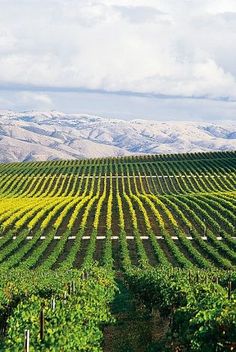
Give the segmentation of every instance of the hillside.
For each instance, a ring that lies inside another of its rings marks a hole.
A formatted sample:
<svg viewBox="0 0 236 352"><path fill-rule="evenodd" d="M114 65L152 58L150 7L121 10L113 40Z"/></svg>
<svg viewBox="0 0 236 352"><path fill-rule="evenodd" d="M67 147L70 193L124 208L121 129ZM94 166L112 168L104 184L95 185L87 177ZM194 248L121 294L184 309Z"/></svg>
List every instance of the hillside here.
<svg viewBox="0 0 236 352"><path fill-rule="evenodd" d="M129 157L117 159L93 159L78 161L58 161L2 164L0 168L1 178L1 213L0 218L3 235L1 246L5 243L1 258L8 258L4 265L11 267L20 262L28 267L42 266L47 268L65 266L80 266L95 260L102 262L107 261L112 265L113 259L116 266L122 266L122 256L127 255L127 259L133 264L148 262L153 266L170 262L173 266L193 264L202 267L208 267L212 262L219 267L230 268L236 263L235 246L235 197L236 181L235 177L236 159L236 152ZM16 240L11 242L12 235Z"/></svg>
<svg viewBox="0 0 236 352"><path fill-rule="evenodd" d="M199 152L236 150L236 122L178 122L163 122L144 120L134 120L130 121L110 119L87 115L77 114L67 114L56 112L29 112L17 113L10 111L0 111L0 162L63 159L76 159L93 157L112 157L136 154L150 154Z"/></svg>
<svg viewBox="0 0 236 352"><path fill-rule="evenodd" d="M236 261L236 152L226 152L128 156L119 158L108 158L12 163L0 164L0 339L0 351L64 351L119 352L124 351L151 352L155 351L172 352L233 351L235 346L236 316L235 301L236 275L235 269Z"/></svg>

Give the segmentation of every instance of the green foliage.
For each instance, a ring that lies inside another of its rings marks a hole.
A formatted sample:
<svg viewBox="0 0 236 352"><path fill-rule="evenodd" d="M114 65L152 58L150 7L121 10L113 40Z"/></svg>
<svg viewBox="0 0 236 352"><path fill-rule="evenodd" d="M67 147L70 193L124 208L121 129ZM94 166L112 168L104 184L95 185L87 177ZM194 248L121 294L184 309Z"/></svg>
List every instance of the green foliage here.
<svg viewBox="0 0 236 352"><path fill-rule="evenodd" d="M19 351L23 350L24 342L24 333L25 329L30 329L30 351L96 351L101 351L101 347L102 333L101 329L102 325L112 321L112 317L108 307L109 302L113 299L116 289L112 273L102 268L97 268L93 266L93 270L88 268L84 272L75 270L68 272L62 271L50 272L19 270L12 271L10 274L6 272L1 273L1 298L0 304L1 316L11 308L11 313L6 322L6 334L1 342L1 348L5 351ZM43 308L45 320L44 323L45 328L43 341L40 338L40 325L39 321L40 313ZM52 300L55 300L55 309L53 309Z"/></svg>
<svg viewBox="0 0 236 352"><path fill-rule="evenodd" d="M150 307L157 306L163 314L171 316L171 328L169 334L169 340L185 347L187 351L198 352L204 352L225 351L229 346L234 346L236 339L236 298L232 292L229 300L227 287L224 287L226 276L231 279L236 277L234 272L229 277L229 273L211 270L209 271L171 269L163 268L143 271L135 269L127 271L127 278L131 288L146 305ZM218 277L220 284L213 281Z"/></svg>
<svg viewBox="0 0 236 352"><path fill-rule="evenodd" d="M1 328L6 330L1 342L3 351L23 350L24 329L30 329L31 351L101 351L102 324L112 321L109 309L115 290L113 269L124 270L130 286L141 300L151 308L157 306L162 313L171 316L170 341L176 341L177 345L185 347L187 351L224 351L231 348L235 339L235 300L236 276L235 272L236 256L235 228L236 224L235 175L236 152L218 152L175 155L143 155L131 157L4 164L0 165L0 300ZM45 336L42 342L39 336L39 315L43 305L45 316ZM229 280L233 283L229 301L226 287ZM51 309L51 300L56 298L56 310ZM68 290L73 281L77 291ZM219 271L215 268L227 269L231 272ZM95 258L101 267L94 266ZM81 270L71 270L79 266ZM98 243L98 236L102 242Z"/></svg>

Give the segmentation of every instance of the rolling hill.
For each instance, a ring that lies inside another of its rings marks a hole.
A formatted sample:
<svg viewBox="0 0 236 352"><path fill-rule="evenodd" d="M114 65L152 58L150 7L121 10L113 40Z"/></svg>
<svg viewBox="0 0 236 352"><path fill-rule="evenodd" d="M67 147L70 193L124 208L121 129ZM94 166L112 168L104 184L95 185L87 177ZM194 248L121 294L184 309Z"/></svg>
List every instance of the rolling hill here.
<svg viewBox="0 0 236 352"><path fill-rule="evenodd" d="M0 111L0 162L28 161L39 160L92 158L97 157L113 157L126 155L143 154L179 153L236 150L236 122L161 122L145 120L135 120L129 121L104 118L81 114L67 114L56 112L28 112L18 113L10 111Z"/></svg>
<svg viewBox="0 0 236 352"><path fill-rule="evenodd" d="M236 312L235 306L236 270L236 229L236 152L224 152L128 156L117 158L106 158L6 163L0 163L0 314L1 318L0 351L80 351L103 352L138 351L145 352L162 351L210 352L235 350Z"/></svg>

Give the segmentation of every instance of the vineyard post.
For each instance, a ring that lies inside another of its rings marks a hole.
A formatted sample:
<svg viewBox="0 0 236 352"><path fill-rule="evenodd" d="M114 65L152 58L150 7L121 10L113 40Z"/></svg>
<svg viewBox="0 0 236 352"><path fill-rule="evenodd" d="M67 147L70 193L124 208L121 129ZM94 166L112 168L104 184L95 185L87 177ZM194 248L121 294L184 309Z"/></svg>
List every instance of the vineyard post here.
<svg viewBox="0 0 236 352"><path fill-rule="evenodd" d="M29 330L25 330L25 334L24 345L24 352L29 352L30 350L30 332Z"/></svg>
<svg viewBox="0 0 236 352"><path fill-rule="evenodd" d="M228 297L229 301L231 298L232 284L232 283L230 280L228 283Z"/></svg>
<svg viewBox="0 0 236 352"><path fill-rule="evenodd" d="M67 298L67 293L68 292L64 291L64 301L63 299L64 304L66 304Z"/></svg>
<svg viewBox="0 0 236 352"><path fill-rule="evenodd" d="M70 296L71 292L71 283L69 281L68 286L68 293Z"/></svg>
<svg viewBox="0 0 236 352"><path fill-rule="evenodd" d="M204 231L203 235L206 236L207 230L206 220L207 219L203 218L204 228L203 233Z"/></svg>
<svg viewBox="0 0 236 352"><path fill-rule="evenodd" d="M43 307L41 307L40 316L40 339L42 342L44 338L44 334L45 322L44 311Z"/></svg>
<svg viewBox="0 0 236 352"><path fill-rule="evenodd" d="M72 286L74 295L76 292L76 288L75 281L72 281Z"/></svg>
<svg viewBox="0 0 236 352"><path fill-rule="evenodd" d="M199 283L199 272L197 270L196 278L196 282Z"/></svg>
<svg viewBox="0 0 236 352"><path fill-rule="evenodd" d="M55 297L52 297L51 306L52 310L55 311L56 301L55 302Z"/></svg>

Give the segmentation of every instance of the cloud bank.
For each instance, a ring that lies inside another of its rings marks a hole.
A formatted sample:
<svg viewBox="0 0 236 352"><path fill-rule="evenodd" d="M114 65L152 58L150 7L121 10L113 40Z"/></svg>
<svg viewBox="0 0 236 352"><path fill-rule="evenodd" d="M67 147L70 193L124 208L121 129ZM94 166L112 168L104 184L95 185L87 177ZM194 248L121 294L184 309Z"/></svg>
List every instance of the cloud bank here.
<svg viewBox="0 0 236 352"><path fill-rule="evenodd" d="M32 93L38 104L41 100L42 106L53 107L52 99L45 91L58 89L68 91L75 89L111 92L157 96L161 95L182 98L199 98L232 101L236 100L236 0L82 0L51 0L45 1L33 0L0 0L0 89L7 90L31 91L39 87L43 92L39 95ZM22 92L25 105L28 98L26 93Z"/></svg>

